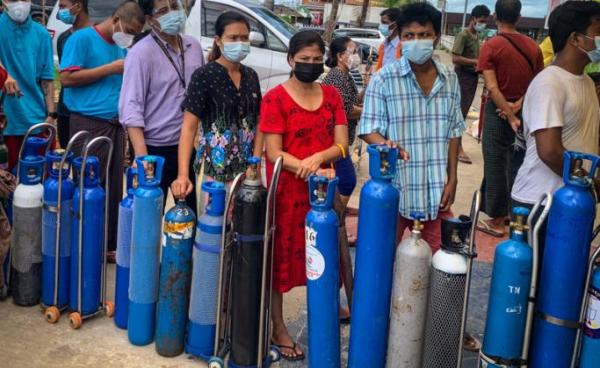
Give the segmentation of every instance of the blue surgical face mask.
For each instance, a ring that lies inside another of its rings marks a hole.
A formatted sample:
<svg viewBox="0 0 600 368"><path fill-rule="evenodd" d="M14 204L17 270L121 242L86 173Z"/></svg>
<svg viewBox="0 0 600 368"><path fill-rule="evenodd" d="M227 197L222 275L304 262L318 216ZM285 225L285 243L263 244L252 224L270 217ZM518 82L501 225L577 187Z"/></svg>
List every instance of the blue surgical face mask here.
<svg viewBox="0 0 600 368"><path fill-rule="evenodd" d="M249 42L229 42L224 44L223 51L223 55L227 60L231 62L238 63L245 59L250 52L251 48Z"/></svg>
<svg viewBox="0 0 600 368"><path fill-rule="evenodd" d="M583 35L587 38L592 39L595 41L595 49L588 51L581 48L579 49L585 52L587 52L586 53L592 63L599 63L600 61L600 36L596 36L593 38L589 36L585 35Z"/></svg>
<svg viewBox="0 0 600 368"><path fill-rule="evenodd" d="M421 65L431 59L433 55L434 48L432 39L421 39L423 40L418 40L402 41L402 55L407 57L413 63Z"/></svg>
<svg viewBox="0 0 600 368"><path fill-rule="evenodd" d="M186 20L185 12L182 10L173 10L161 16L157 19L160 25L162 32L169 35L176 35L180 33Z"/></svg>
<svg viewBox="0 0 600 368"><path fill-rule="evenodd" d="M486 24L484 23L476 23L474 26L475 31L477 32L481 32L485 30L486 28Z"/></svg>
<svg viewBox="0 0 600 368"><path fill-rule="evenodd" d="M71 25L75 23L76 18L75 16L71 14L70 9L66 8L62 9L59 9L58 13L57 14L57 18L62 22L66 24Z"/></svg>
<svg viewBox="0 0 600 368"><path fill-rule="evenodd" d="M384 37L388 37L389 36L391 32L388 24L380 24L378 28L380 32Z"/></svg>

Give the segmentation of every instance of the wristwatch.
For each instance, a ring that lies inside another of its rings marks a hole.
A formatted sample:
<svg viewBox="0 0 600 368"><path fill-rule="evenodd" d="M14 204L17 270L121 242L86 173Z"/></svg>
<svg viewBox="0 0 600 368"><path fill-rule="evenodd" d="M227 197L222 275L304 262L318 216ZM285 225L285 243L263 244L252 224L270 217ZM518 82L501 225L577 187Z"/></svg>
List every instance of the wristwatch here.
<svg viewBox="0 0 600 368"><path fill-rule="evenodd" d="M58 113L56 112L49 112L48 115L48 117L52 117L51 118L56 120L58 117Z"/></svg>

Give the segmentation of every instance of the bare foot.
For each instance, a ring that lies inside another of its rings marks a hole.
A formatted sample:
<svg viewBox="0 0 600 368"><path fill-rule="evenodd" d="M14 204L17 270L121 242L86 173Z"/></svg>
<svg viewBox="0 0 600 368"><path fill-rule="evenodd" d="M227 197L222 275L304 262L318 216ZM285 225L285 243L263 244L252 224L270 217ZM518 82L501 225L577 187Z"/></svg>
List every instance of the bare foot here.
<svg viewBox="0 0 600 368"><path fill-rule="evenodd" d="M351 316L350 310L348 308L342 307L340 305L339 312L339 319L341 320L350 318Z"/></svg>
<svg viewBox="0 0 600 368"><path fill-rule="evenodd" d="M289 334L285 325L283 324L278 326L274 324L273 328L272 343L277 346L278 346L284 359L292 361L304 359L305 356L303 351L298 347L296 342L292 338Z"/></svg>

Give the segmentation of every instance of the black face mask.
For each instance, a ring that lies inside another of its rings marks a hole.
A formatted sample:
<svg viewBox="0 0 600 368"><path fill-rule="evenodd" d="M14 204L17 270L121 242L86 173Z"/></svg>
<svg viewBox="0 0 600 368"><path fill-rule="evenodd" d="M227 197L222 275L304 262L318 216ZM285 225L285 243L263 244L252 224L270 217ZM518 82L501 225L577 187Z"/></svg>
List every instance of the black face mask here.
<svg viewBox="0 0 600 368"><path fill-rule="evenodd" d="M300 81L304 83L311 83L316 81L324 72L324 64L322 63L315 64L311 63L306 63L296 62L295 67L293 72L296 78Z"/></svg>

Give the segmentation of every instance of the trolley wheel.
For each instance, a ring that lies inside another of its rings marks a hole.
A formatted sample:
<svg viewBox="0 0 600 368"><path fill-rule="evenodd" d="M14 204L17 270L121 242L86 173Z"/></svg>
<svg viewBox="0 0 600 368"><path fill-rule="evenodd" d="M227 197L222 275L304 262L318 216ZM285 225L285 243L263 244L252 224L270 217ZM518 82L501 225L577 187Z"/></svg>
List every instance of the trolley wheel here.
<svg viewBox="0 0 600 368"><path fill-rule="evenodd" d="M57 323L60 317L60 312L58 308L54 306L51 306L46 309L44 313L45 318L47 322L53 324Z"/></svg>
<svg viewBox="0 0 600 368"><path fill-rule="evenodd" d="M81 326L83 321L80 313L78 312L74 312L69 315L70 324L71 328L75 329L79 329Z"/></svg>
<svg viewBox="0 0 600 368"><path fill-rule="evenodd" d="M110 301L106 301L108 302L105 302L105 307L106 315L110 318L112 318L114 316L115 306L114 308L114 303Z"/></svg>
<svg viewBox="0 0 600 368"><path fill-rule="evenodd" d="M222 359L218 357L212 357L208 362L208 368L223 368L225 367L223 359Z"/></svg>
<svg viewBox="0 0 600 368"><path fill-rule="evenodd" d="M276 346L271 346L269 349L269 356L271 363L273 363L278 362L281 358L281 350Z"/></svg>

